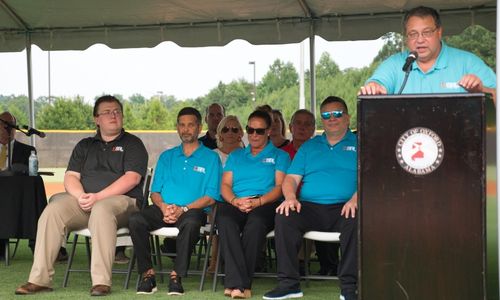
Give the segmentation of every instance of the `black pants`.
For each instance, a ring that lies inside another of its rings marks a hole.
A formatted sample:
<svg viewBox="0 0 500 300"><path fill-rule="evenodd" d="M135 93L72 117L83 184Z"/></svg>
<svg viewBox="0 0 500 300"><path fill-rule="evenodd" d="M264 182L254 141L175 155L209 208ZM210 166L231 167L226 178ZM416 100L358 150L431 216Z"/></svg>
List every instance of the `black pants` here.
<svg viewBox="0 0 500 300"><path fill-rule="evenodd" d="M334 270L336 275L338 271L339 257L338 255L339 245L340 244L334 243L315 241L316 252L320 266L320 270L324 272Z"/></svg>
<svg viewBox="0 0 500 300"><path fill-rule="evenodd" d="M220 238L219 244L224 257L225 267L225 278L224 282L225 288L237 289L250 289L257 260L266 240L266 235L274 228L274 217L277 204L273 203L258 207L249 213L244 213L235 207L226 203L218 204L218 209L216 221L218 231Z"/></svg>
<svg viewBox="0 0 500 300"><path fill-rule="evenodd" d="M5 250L6 246L8 246L9 239L0 239L0 257L4 257L5 255ZM35 244L35 240L33 239L29 239L29 241L28 245L32 252L32 253L34 252Z"/></svg>
<svg viewBox="0 0 500 300"><path fill-rule="evenodd" d="M346 218L339 215L344 204L325 205L315 204L310 202L302 201L301 213L291 212L288 217L280 214L276 214L275 221L275 239L277 255L278 283L281 288L288 289L300 289L299 261L297 256L303 240L303 234L308 231L335 231L341 233L340 237L341 259L339 267L339 277L341 290L343 294L357 289L357 218Z"/></svg>
<svg viewBox="0 0 500 300"><path fill-rule="evenodd" d="M178 221L174 224L168 224L163 221L163 214L159 207L155 205L151 205L142 210L131 215L129 219L129 224L130 234L134 245L134 249L137 259L138 269L139 275L152 268L151 251L149 239L149 232L163 227L176 227L180 230L177 237L176 250L176 255L174 270L180 277L186 277L191 255L194 247L200 236L200 227L206 223L206 213L201 209L191 209L181 215Z"/></svg>

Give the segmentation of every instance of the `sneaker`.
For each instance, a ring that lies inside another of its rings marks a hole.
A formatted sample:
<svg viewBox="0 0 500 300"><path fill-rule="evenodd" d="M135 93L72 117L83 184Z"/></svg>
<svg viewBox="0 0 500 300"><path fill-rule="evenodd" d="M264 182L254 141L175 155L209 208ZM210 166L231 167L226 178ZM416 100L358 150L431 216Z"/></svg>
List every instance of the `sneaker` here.
<svg viewBox="0 0 500 300"><path fill-rule="evenodd" d="M138 286L136 295L137 294L152 294L156 292L157 292L157 287L155 277L154 275L143 275L142 279Z"/></svg>
<svg viewBox="0 0 500 300"><path fill-rule="evenodd" d="M299 298L303 297L303 292L299 289L285 289L278 287L264 294L263 299L269 299L267 300L278 299L282 299Z"/></svg>
<svg viewBox="0 0 500 300"><path fill-rule="evenodd" d="M357 296L356 292L345 292L340 295L340 300L357 300Z"/></svg>
<svg viewBox="0 0 500 300"><path fill-rule="evenodd" d="M175 277L171 277L169 283L168 295L184 295L184 290L182 286L181 279L181 277L177 276Z"/></svg>

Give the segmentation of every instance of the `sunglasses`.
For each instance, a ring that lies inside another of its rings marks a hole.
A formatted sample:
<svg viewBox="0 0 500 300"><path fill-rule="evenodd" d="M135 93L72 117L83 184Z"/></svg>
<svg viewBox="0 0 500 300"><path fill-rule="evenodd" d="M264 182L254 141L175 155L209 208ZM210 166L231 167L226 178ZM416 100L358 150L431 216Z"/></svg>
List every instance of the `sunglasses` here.
<svg viewBox="0 0 500 300"><path fill-rule="evenodd" d="M341 110L336 110L334 111L327 112L323 112L321 113L321 117L323 120L327 120L331 118L332 115L335 118L341 118L343 116L344 112Z"/></svg>
<svg viewBox="0 0 500 300"><path fill-rule="evenodd" d="M235 127L223 127L221 130L222 133L227 133L231 130L232 132L236 134L237 133L239 132L239 128Z"/></svg>
<svg viewBox="0 0 500 300"><path fill-rule="evenodd" d="M254 128L247 126L246 125L246 130L249 135L252 134L257 133L259 135L264 135L267 128Z"/></svg>

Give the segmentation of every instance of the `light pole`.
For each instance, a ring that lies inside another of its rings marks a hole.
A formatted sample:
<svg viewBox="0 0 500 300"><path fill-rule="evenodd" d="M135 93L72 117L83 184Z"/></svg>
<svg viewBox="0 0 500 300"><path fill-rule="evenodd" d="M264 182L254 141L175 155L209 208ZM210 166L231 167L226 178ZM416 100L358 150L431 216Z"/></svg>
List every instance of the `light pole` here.
<svg viewBox="0 0 500 300"><path fill-rule="evenodd" d="M256 62L254 61L250 61L249 64L253 65L253 95L252 99L255 103L256 97Z"/></svg>

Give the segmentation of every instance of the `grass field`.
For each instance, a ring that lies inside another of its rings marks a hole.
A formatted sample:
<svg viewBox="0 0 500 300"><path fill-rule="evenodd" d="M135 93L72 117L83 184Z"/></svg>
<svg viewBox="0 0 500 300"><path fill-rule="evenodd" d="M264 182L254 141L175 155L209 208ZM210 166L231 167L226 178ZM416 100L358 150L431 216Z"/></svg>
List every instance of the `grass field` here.
<svg viewBox="0 0 500 300"><path fill-rule="evenodd" d="M491 181L496 178L493 170L488 170L488 176L487 221L487 278L488 300L499 300L498 282L497 213L496 190L490 191ZM21 299L14 295L15 288L26 281L31 267L32 255L27 245L27 240L22 240L15 258L11 262L11 266L5 266L2 260L0 264L0 300L7 299ZM62 288L63 277L66 264L57 263L54 280L54 292L42 294L27 298L40 299L73 299L88 298L91 285L90 275L82 273L73 273L70 278L68 288ZM134 273L128 290L123 289L123 282L126 275L114 275L112 293L107 299L157 299L166 297L167 283L159 283L160 292L149 296L135 295L136 274ZM203 293L198 291L200 276L194 275L183 279L183 284L187 294L180 299L227 299L222 294L222 287L220 283L217 292L213 293L211 289L211 275L207 279ZM338 281L311 281L310 288L303 285L304 299L339 299ZM63 190L62 179L65 169L50 169L56 173L54 177L44 177L48 197L52 194ZM255 278L252 299L260 299L265 292L273 288L276 283L275 279L265 278ZM82 268L86 266L85 250L83 245L78 245L75 267ZM168 262L167 267L171 267L170 260L165 257L164 262Z"/></svg>
<svg viewBox="0 0 500 300"><path fill-rule="evenodd" d="M74 299L89 298L89 291L91 287L91 282L89 274L83 273L71 273L67 289L62 287L63 279L66 263L57 263L53 292L39 294L34 297L28 296L14 296L16 287L26 282L32 264L32 255L27 245L27 240L22 240L19 246L18 252L9 266L5 266L2 260L0 267L0 276L1 280L0 293L0 299ZM171 297L166 294L167 288L167 282L163 283L158 282L159 292L153 295L135 295L135 286L137 277L135 271L128 290L123 289L125 275L119 274L113 276L112 294L104 299L157 299ZM215 294L211 289L212 276L207 277L203 293L199 291L200 275L193 275L183 279L183 285L186 291L186 295L177 299L228 299L223 296L223 288L220 283ZM338 281L327 280L329 281L311 281L309 288L303 284L304 299L318 300L331 299L339 299ZM275 286L277 280L270 278L256 278L254 282L252 299L261 299L263 294ZM76 258L75 267L82 269L86 267L85 249L83 244L78 246ZM164 257L162 261L170 268L172 264L170 259ZM117 269L127 267L122 265L115 265ZM192 265L195 265L194 259Z"/></svg>

